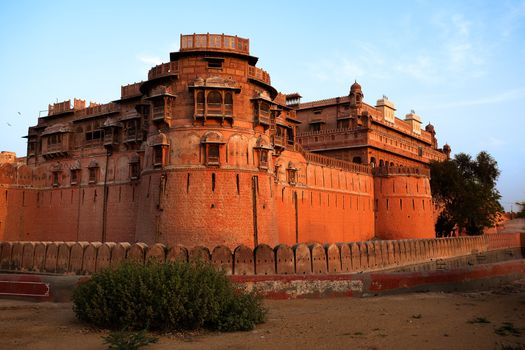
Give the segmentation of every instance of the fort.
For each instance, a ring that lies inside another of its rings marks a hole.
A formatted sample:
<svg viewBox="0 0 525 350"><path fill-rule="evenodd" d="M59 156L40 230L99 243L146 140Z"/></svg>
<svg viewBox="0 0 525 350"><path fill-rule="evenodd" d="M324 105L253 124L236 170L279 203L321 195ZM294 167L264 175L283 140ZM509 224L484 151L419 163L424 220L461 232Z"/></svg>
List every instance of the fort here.
<svg viewBox="0 0 525 350"><path fill-rule="evenodd" d="M249 39L221 34L192 34L180 36L180 51L170 53L170 60L149 70L147 80L122 86L120 99L104 104L75 99L49 105L47 116L40 117L37 124L28 130L26 159L20 159L5 151L0 158L0 241L45 241L140 242L155 244L235 248L239 243L253 248L263 243L271 245L313 242L329 243L389 239L434 238L434 208L430 191L428 163L433 160L443 160L450 156L450 146L439 148L434 127L429 124L422 130L420 117L412 110L403 120L396 117L394 103L384 96L373 106L365 103L362 87L356 82L351 85L348 95L317 101L302 103L299 93L282 94L271 85L270 74L256 66L258 58L250 55Z"/></svg>

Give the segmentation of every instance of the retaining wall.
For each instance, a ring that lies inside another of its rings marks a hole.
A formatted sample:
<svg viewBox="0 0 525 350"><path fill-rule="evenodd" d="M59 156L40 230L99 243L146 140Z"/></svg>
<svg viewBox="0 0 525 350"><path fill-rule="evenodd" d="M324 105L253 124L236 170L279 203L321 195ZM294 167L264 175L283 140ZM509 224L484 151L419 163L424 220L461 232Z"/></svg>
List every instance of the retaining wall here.
<svg viewBox="0 0 525 350"><path fill-rule="evenodd" d="M211 250L205 247L166 246L158 243L149 246L143 243L57 242L0 242L0 270L7 271L59 274L88 275L106 268L114 266L124 261L134 261L142 263L152 260L161 262L179 260L192 262L199 260L210 263L232 275L308 275L339 274L388 269L411 265L420 264L438 259L444 259L498 250L525 247L525 234L513 233L468 237L412 240L370 241L321 245L317 243L290 246L282 244L272 247L262 243L253 249L240 244L233 251L225 246L218 246Z"/></svg>

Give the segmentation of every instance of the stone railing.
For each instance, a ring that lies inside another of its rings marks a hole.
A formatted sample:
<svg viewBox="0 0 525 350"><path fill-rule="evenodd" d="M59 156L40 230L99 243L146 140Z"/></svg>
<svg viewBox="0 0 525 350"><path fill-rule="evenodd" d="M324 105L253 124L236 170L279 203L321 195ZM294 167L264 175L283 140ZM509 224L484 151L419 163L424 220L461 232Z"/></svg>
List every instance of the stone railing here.
<svg viewBox="0 0 525 350"><path fill-rule="evenodd" d="M141 86L143 82L141 81L142 82L138 82L131 84L121 86L121 99L139 96L143 93L140 92L140 86Z"/></svg>
<svg viewBox="0 0 525 350"><path fill-rule="evenodd" d="M318 243L307 244L301 243L291 247L283 244L272 247L263 243L252 249L243 245L237 246L233 251L225 246L217 246L211 250L201 246L190 248L178 245L169 247L162 244L147 245L143 243L57 242L1 242L0 247L0 269L8 271L49 273L62 274L91 274L106 268L115 266L125 261L134 261L142 264L152 260L161 262L178 260L191 262L200 260L211 264L231 275L296 275L349 273L394 268L425 263L438 259L446 259L498 250L520 248L525 237L515 233L453 238L384 241L380 240L322 245Z"/></svg>
<svg viewBox="0 0 525 350"><path fill-rule="evenodd" d="M354 172L367 174L371 174L371 170L370 166L350 162L320 155L315 153L304 151L303 155L308 162L324 166L339 168L343 170Z"/></svg>
<svg viewBox="0 0 525 350"><path fill-rule="evenodd" d="M120 110L120 106L114 103L108 103L106 104L102 104L90 106L86 108L76 111L76 117L80 118L85 117L89 117L101 115L114 113L118 113Z"/></svg>
<svg viewBox="0 0 525 350"><path fill-rule="evenodd" d="M382 167L377 167L373 169L372 173L376 176L400 175L417 175L430 177L430 169L426 168L418 167L411 167L389 166L384 166Z"/></svg>
<svg viewBox="0 0 525 350"><path fill-rule="evenodd" d="M248 70L247 74L248 78L251 78L262 82L268 85L271 85L271 81L270 76L267 72L262 69L252 66L248 66Z"/></svg>
<svg viewBox="0 0 525 350"><path fill-rule="evenodd" d="M178 74L178 63L179 62L175 61L174 62L170 62L161 64L154 67L149 70L148 74L148 80L150 80L162 77L174 75Z"/></svg>

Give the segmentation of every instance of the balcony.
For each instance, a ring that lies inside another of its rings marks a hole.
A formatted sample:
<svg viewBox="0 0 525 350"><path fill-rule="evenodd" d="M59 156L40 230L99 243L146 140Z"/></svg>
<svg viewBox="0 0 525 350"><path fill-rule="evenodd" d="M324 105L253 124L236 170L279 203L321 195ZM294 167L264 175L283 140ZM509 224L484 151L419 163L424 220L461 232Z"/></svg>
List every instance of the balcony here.
<svg viewBox="0 0 525 350"><path fill-rule="evenodd" d="M261 125L270 126L271 124L271 119L269 113L261 111L259 111L255 116L255 122Z"/></svg>
<svg viewBox="0 0 525 350"><path fill-rule="evenodd" d="M142 141L143 139L143 135L141 130L137 129L127 129L125 133L124 134L124 138L123 142L126 143L137 143Z"/></svg>
<svg viewBox="0 0 525 350"><path fill-rule="evenodd" d="M46 145L46 146L42 153L43 157L47 160L57 158L69 156L68 155L69 152L66 145L62 143L57 143L55 144L50 144Z"/></svg>
<svg viewBox="0 0 525 350"><path fill-rule="evenodd" d="M111 131L108 129L107 128L104 134L103 143L105 147L110 146L117 145L119 142L119 134L117 129Z"/></svg>
<svg viewBox="0 0 525 350"><path fill-rule="evenodd" d="M176 62L170 62L161 64L154 67L148 72L148 80L152 80L164 77L172 76L176 76L177 75L179 71L178 66L178 62L174 61Z"/></svg>
<svg viewBox="0 0 525 350"><path fill-rule="evenodd" d="M153 111L152 118L153 121L163 121L171 118L171 113L169 109L166 106L162 105L164 106L159 106L153 107Z"/></svg>
<svg viewBox="0 0 525 350"><path fill-rule="evenodd" d="M282 148L282 149L286 148L286 146L285 137L282 135L274 135L273 139L274 147L277 148Z"/></svg>

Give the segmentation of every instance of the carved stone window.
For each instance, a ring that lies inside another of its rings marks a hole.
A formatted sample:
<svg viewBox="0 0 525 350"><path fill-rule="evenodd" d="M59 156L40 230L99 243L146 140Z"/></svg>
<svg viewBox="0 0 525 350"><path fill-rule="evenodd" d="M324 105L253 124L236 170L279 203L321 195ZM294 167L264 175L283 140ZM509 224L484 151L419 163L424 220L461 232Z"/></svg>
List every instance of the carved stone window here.
<svg viewBox="0 0 525 350"><path fill-rule="evenodd" d="M77 185L81 180L81 169L80 162L77 160L70 169L70 184L73 185Z"/></svg>
<svg viewBox="0 0 525 350"><path fill-rule="evenodd" d="M196 94L196 114L200 115L204 115L205 107L204 91L198 91Z"/></svg>
<svg viewBox="0 0 525 350"><path fill-rule="evenodd" d="M297 169L292 162L289 162L287 170L287 180L290 185L296 185L297 181Z"/></svg>
<svg viewBox="0 0 525 350"><path fill-rule="evenodd" d="M254 149L256 149L258 153L259 163L259 165L258 165L260 169L268 169L269 164L268 160L268 156L269 150L273 149L269 146L269 142L266 140L262 138L264 137L259 136L255 145Z"/></svg>
<svg viewBox="0 0 525 350"><path fill-rule="evenodd" d="M220 92L216 91L210 91L207 96L207 110L208 114L215 115L219 115L223 114L222 111L222 106L223 100L221 95Z"/></svg>
<svg viewBox="0 0 525 350"><path fill-rule="evenodd" d="M166 159L168 151L169 145L168 139L166 135L160 132L152 138L151 142L153 149L153 166L156 168L164 167L166 163Z"/></svg>
<svg viewBox="0 0 525 350"><path fill-rule="evenodd" d="M70 184L73 185L77 185L79 182L79 175L80 171L77 169L71 169L70 178Z"/></svg>
<svg viewBox="0 0 525 350"><path fill-rule="evenodd" d="M210 165L219 165L220 163L220 159L219 144L211 143L213 144L207 144L207 164Z"/></svg>
<svg viewBox="0 0 525 350"><path fill-rule="evenodd" d="M94 184L98 182L99 168L98 162L97 161L93 159L88 166L88 175L89 173L88 179L88 183L90 184Z"/></svg>
<svg viewBox="0 0 525 350"><path fill-rule="evenodd" d="M53 171L52 174L52 183L53 187L58 187L60 185L59 181L59 177L60 173L59 171Z"/></svg>
<svg viewBox="0 0 525 350"><path fill-rule="evenodd" d="M227 92L225 93L224 104L224 114L230 116L234 115L233 114L233 96L231 92Z"/></svg>
<svg viewBox="0 0 525 350"><path fill-rule="evenodd" d="M207 166L220 166L220 149L224 142L220 133L216 132L210 131L203 136L201 142L204 146L205 150L205 160Z"/></svg>
<svg viewBox="0 0 525 350"><path fill-rule="evenodd" d="M101 121L93 121L86 125L85 132L85 139L88 144L100 142L103 138L104 133L102 128L101 130Z"/></svg>
<svg viewBox="0 0 525 350"><path fill-rule="evenodd" d="M135 180L139 179L140 175L140 160L139 156L136 154L131 157L131 158L129 162L130 178L131 180Z"/></svg>

